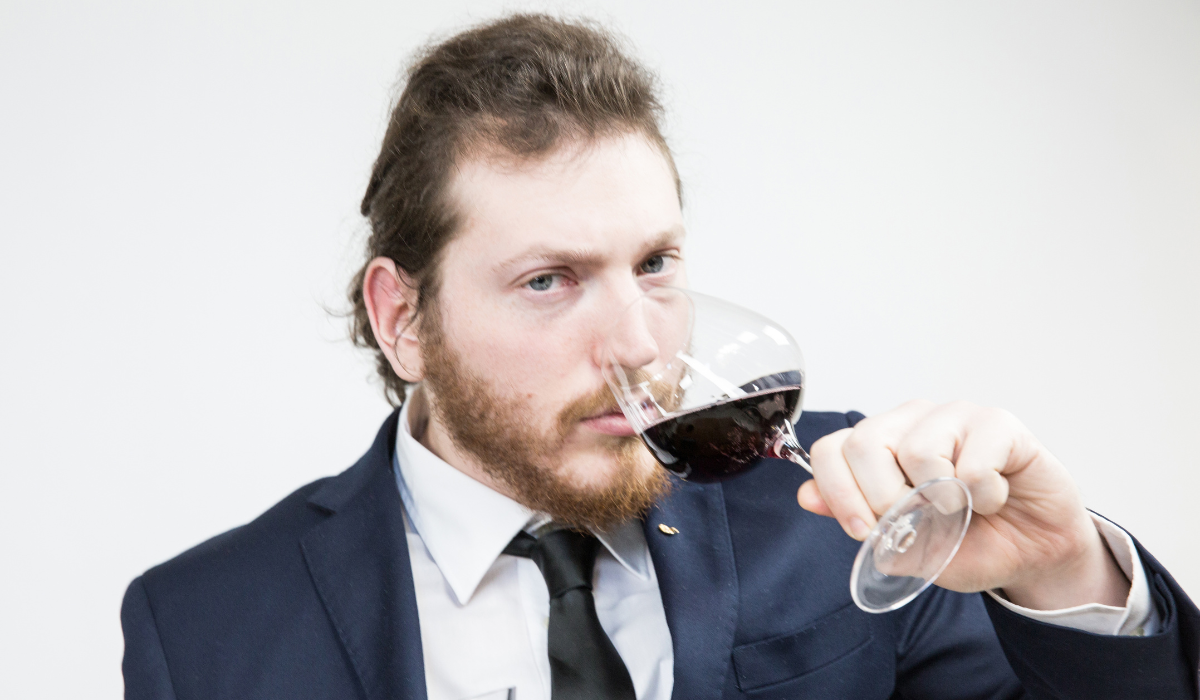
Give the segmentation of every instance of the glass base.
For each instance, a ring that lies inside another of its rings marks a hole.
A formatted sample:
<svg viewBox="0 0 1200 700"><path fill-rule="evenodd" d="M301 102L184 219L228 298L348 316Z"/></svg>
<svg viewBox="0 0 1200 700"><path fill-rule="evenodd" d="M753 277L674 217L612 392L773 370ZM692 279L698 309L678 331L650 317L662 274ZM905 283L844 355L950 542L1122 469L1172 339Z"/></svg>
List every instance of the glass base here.
<svg viewBox="0 0 1200 700"><path fill-rule="evenodd" d="M972 505L970 493L965 484L958 479L947 477L927 481L889 509L863 543L856 558L851 575L850 587L853 600L860 609L873 614L895 610L909 602L935 581L957 552L970 522Z"/></svg>

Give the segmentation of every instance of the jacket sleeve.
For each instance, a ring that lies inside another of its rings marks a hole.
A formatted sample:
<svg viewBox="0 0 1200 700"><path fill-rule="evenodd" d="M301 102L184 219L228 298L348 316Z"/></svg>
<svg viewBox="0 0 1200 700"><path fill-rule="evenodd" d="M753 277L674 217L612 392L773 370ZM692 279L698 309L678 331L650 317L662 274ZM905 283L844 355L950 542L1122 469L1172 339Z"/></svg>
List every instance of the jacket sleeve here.
<svg viewBox="0 0 1200 700"><path fill-rule="evenodd" d="M985 595L984 601L1002 647L1013 669L1032 698L1051 698L1101 700L1109 699L1152 698L1159 700L1197 700L1200 692L1200 612L1166 570L1135 541L1150 584L1151 596L1163 623L1159 634L1144 637L1099 635L1036 621L1008 610Z"/></svg>
<svg viewBox="0 0 1200 700"><path fill-rule="evenodd" d="M121 610L121 621L125 642L125 648L122 667L125 684L125 700L175 700L176 696L170 677L167 663L148 597L141 576L130 584L125 595Z"/></svg>
<svg viewBox="0 0 1200 700"><path fill-rule="evenodd" d="M899 613L901 622L897 642L897 697L978 697L1038 700L1128 700L1132 698L1153 698L1157 700L1200 700L1200 611L1163 567L1134 540L1147 577L1152 599L1163 625L1159 633L1145 637L1099 635L1034 620L1006 609L985 594L964 595L933 588ZM851 427L863 417L853 411L845 417Z"/></svg>

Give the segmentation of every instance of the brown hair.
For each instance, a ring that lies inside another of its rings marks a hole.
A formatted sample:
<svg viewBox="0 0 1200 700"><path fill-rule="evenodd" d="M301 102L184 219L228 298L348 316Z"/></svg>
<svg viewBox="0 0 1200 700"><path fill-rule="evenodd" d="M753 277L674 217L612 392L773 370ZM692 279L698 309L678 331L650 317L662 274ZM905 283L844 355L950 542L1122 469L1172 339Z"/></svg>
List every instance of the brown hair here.
<svg viewBox="0 0 1200 700"><path fill-rule="evenodd" d="M437 268L440 255L456 231L458 220L446 193L456 161L470 154L497 148L523 159L545 155L566 139L586 139L622 132L642 133L661 149L674 173L676 167L660 130L661 109L655 76L622 52L619 40L597 25L583 21L570 22L539 14L516 14L472 28L422 50L407 70L405 86L396 103L360 209L372 228L366 247L366 261L382 256L391 259L418 286L417 314L427 311L438 290ZM372 332L363 296L365 263L347 290L352 305L351 338L357 346L373 349L388 401L397 406L403 401L405 382L395 374Z"/></svg>

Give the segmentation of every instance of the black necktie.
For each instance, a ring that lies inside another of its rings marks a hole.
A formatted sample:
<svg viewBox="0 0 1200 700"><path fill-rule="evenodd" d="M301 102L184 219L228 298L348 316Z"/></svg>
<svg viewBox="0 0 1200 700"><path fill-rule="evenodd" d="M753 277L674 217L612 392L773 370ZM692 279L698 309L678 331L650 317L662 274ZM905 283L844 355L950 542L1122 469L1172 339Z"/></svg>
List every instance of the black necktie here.
<svg viewBox="0 0 1200 700"><path fill-rule="evenodd" d="M550 598L548 649L551 672L552 700L637 700L630 675L614 646L601 626L596 613L592 589L592 573L600 542L593 536L569 530L557 530L535 538L523 532L519 533L505 549L503 553L530 558L535 562L545 578Z"/></svg>

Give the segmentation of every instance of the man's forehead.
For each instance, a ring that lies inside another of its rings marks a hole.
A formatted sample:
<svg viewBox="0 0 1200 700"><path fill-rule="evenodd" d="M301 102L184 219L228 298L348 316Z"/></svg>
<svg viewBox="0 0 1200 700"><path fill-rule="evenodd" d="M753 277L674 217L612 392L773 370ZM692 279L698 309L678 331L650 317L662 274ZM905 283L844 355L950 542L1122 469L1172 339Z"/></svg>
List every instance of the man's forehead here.
<svg viewBox="0 0 1200 700"><path fill-rule="evenodd" d="M489 249L497 264L509 264L519 258L554 257L566 260L584 258L630 246L679 245L684 233L673 171L660 150L641 135L630 134L565 145L543 158L519 160L493 157L473 157L460 162L449 191L462 218L459 239L473 239L470 245Z"/></svg>
<svg viewBox="0 0 1200 700"><path fill-rule="evenodd" d="M566 140L547 153L528 156L515 155L499 148L476 149L457 160L449 191L460 198L458 203L468 208L495 201L507 201L507 195L518 191L526 198L552 198L567 194L591 194L599 197L628 194L621 185L630 185L630 179L665 178L674 199L678 200L673 171L663 152L640 133L620 133L596 138Z"/></svg>

